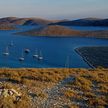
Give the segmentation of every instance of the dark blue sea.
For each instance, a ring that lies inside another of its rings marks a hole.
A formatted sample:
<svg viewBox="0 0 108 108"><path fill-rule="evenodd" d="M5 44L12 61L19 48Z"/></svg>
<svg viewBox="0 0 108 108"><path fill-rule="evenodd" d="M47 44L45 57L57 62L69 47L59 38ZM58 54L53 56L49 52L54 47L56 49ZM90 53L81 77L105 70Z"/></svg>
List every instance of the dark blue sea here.
<svg viewBox="0 0 108 108"><path fill-rule="evenodd" d="M69 67L76 68L89 68L88 64L74 51L75 48L83 46L108 46L108 39L101 39L91 38L73 37L62 38L60 37L39 37L25 36L15 35L14 33L22 31L25 31L33 28L35 27L29 26L18 26L19 29L17 30L5 31L0 31L0 67L6 67L15 68L24 67L33 68L31 67L38 68L58 68L65 67L66 61L67 61L67 57L69 57L68 63L69 65ZM72 28L80 30L108 30L108 28L96 27L72 27ZM33 55L34 55L37 48L37 53L39 53L41 50L41 55L43 58L43 60L39 60L35 58L33 58ZM7 45L9 54L8 56L4 56L3 53L4 52L5 52ZM22 56L22 51L24 57L24 61L22 62L19 61L19 57L21 57ZM24 51L25 48L30 49L30 53L26 54L26 53L23 52ZM13 42L14 46L9 46L9 45L12 40Z"/></svg>

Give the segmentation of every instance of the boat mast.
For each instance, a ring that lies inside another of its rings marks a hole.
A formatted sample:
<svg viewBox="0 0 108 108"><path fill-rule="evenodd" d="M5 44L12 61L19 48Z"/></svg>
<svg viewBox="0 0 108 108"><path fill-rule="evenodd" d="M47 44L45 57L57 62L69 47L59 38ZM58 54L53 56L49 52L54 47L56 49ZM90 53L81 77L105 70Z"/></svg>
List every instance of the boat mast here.
<svg viewBox="0 0 108 108"><path fill-rule="evenodd" d="M24 58L23 49L22 50L22 56L20 57Z"/></svg>
<svg viewBox="0 0 108 108"><path fill-rule="evenodd" d="M6 48L6 53L9 53L8 46Z"/></svg>
<svg viewBox="0 0 108 108"><path fill-rule="evenodd" d="M69 68L70 67L69 60L69 56L67 56L66 59L65 68Z"/></svg>

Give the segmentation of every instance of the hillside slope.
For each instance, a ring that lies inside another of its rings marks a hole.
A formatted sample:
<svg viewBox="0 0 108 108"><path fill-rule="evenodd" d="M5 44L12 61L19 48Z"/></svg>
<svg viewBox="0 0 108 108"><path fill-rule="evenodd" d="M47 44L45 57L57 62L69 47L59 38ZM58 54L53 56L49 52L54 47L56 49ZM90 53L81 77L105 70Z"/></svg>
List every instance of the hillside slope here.
<svg viewBox="0 0 108 108"><path fill-rule="evenodd" d="M76 35L80 33L79 31L70 29L62 26L43 26L45 27L41 27L37 29L35 29L28 31L20 33L18 34L26 35L39 36L69 36Z"/></svg>
<svg viewBox="0 0 108 108"><path fill-rule="evenodd" d="M16 30L17 29L14 25L8 24L0 24L0 30Z"/></svg>
<svg viewBox="0 0 108 108"><path fill-rule="evenodd" d="M9 24L22 25L47 25L47 24L59 22L61 20L50 20L39 18L25 18L11 17L6 17L4 18L0 18L0 24Z"/></svg>
<svg viewBox="0 0 108 108"><path fill-rule="evenodd" d="M81 19L69 21L64 21L55 23L53 24L52 22L52 25L56 25L69 26L108 26L108 19L104 19L92 18L83 18L85 19Z"/></svg>
<svg viewBox="0 0 108 108"><path fill-rule="evenodd" d="M30 30L25 32L20 33L16 33L22 35L37 36L58 36L63 37L61 36L69 37L67 36L73 37L71 36L80 37L89 37L104 38L108 38L108 31L106 30L107 31L102 30L98 31L80 31L68 28L63 26L53 25L49 25L47 26L43 26L37 29Z"/></svg>
<svg viewBox="0 0 108 108"><path fill-rule="evenodd" d="M39 69L25 68L17 69L1 68L0 71L0 108L61 108L62 105L62 108L107 108L108 104L108 100L107 96L108 92L108 69L102 69L104 68L98 69L68 69L58 68L60 69L54 68L56 69L52 68L45 69L41 68Z"/></svg>

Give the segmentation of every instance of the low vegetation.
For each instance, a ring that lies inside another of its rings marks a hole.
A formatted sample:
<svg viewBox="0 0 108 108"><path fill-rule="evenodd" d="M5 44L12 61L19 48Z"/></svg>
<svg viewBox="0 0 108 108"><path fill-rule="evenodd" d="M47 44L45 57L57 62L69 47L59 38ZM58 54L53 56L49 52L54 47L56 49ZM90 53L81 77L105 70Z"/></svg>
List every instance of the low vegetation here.
<svg viewBox="0 0 108 108"><path fill-rule="evenodd" d="M83 106L82 107L101 108L105 108L108 104L108 93L107 95L108 91L108 72L107 74L108 70L106 69L99 69L93 70L89 69L91 70L80 70L78 74L77 74L75 78L76 78L74 82L69 82L65 85L66 89L67 90L63 91L64 95L72 102L77 103L75 104L79 106L79 107ZM102 88L99 86L102 85Z"/></svg>
<svg viewBox="0 0 108 108"><path fill-rule="evenodd" d="M62 107L71 108L87 107L96 108L94 107L101 108L105 108L108 104L108 69L100 68L102 69L88 69L90 70L84 69L55 69L31 69L27 68L15 69L8 69L1 68L0 71L0 91L2 88L5 89L14 90L21 94L21 97L19 101L16 101L15 95L11 96L9 95L3 96L5 95L0 94L0 108L30 108L39 107L39 108L43 107L52 108L51 105L55 108L60 108L62 105ZM54 99L53 103L46 103L49 105L45 106L44 102L48 100L50 90L52 90L52 88L56 87L56 85L68 77L74 77L74 80L63 83L58 89L58 93L56 93L54 89L54 93L51 98L52 101Z"/></svg>

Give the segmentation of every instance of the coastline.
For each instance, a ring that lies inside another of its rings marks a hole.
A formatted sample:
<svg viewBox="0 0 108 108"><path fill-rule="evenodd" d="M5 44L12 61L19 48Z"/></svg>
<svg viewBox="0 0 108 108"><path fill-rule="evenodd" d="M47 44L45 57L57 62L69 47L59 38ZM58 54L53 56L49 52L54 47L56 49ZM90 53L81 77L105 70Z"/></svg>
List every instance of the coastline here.
<svg viewBox="0 0 108 108"><path fill-rule="evenodd" d="M80 51L79 52L77 47L76 49L74 49L77 54L79 54L82 58L91 68L95 69L97 67L95 67L83 56Z"/></svg>
<svg viewBox="0 0 108 108"><path fill-rule="evenodd" d="M25 36L32 37L42 37L55 38L77 38L75 37L84 38L89 38L102 39L108 39L108 37L103 37L93 36L95 37L91 36L87 36L75 35L68 35L70 36L64 35L33 35L27 34L23 34L19 32L17 33L13 33L13 35Z"/></svg>

